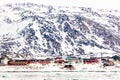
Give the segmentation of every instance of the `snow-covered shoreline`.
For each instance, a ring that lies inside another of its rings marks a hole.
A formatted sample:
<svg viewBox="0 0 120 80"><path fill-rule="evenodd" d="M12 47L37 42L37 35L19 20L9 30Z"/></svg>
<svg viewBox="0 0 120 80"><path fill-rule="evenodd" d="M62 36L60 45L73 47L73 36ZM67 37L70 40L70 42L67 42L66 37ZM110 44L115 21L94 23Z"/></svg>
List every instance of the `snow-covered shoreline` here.
<svg viewBox="0 0 120 80"><path fill-rule="evenodd" d="M54 64L56 63L52 63L48 65L43 65L45 66L38 64L32 64L24 66L0 66L0 72L120 72L120 68L115 66L104 67L98 63L96 64L81 64L83 63L77 64L73 64L75 68L74 70L68 70L70 69L61 68L65 65L64 64L60 65Z"/></svg>

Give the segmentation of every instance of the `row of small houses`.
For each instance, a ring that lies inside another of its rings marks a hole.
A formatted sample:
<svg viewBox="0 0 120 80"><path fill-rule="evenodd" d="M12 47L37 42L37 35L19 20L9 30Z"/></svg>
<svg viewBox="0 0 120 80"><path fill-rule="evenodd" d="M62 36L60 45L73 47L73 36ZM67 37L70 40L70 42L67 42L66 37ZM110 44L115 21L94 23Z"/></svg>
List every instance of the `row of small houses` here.
<svg viewBox="0 0 120 80"><path fill-rule="evenodd" d="M52 58L40 59L28 59L30 60L22 59L12 59L8 57L6 55L4 56L1 58L0 57L0 62L1 64L10 65L27 65L28 64L37 62L44 65L44 64L48 64L52 62L59 64L66 63L74 62L77 63L83 62L86 63L97 63L98 61L98 59L96 58L92 58L88 59L75 57L68 57L65 59L64 59L61 57L57 57L50 59Z"/></svg>
<svg viewBox="0 0 120 80"><path fill-rule="evenodd" d="M104 62L109 62L109 58L110 60L111 58L115 60L120 60L120 57L116 55L112 57L106 57L101 59L101 58L92 57L90 58L85 58L77 57L71 56L73 57L70 56L65 58L59 57L52 58L40 59L28 59L30 60L22 59L12 59L8 57L5 55L1 58L0 59L1 64L6 65L25 65L35 63L37 62L43 65L49 64L49 63L53 62L57 64L70 63L74 62L75 63L82 63L86 64L97 63L101 60Z"/></svg>

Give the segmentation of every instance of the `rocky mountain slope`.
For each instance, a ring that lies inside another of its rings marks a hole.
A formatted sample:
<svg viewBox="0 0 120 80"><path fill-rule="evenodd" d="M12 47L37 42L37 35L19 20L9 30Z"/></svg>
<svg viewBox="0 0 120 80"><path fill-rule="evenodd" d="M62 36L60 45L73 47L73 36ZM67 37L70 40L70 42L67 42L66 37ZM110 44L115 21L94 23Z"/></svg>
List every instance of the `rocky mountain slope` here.
<svg viewBox="0 0 120 80"><path fill-rule="evenodd" d="M21 4L8 4L0 6L0 53L3 54L10 54L15 56L16 57L20 56L20 55L24 57L28 56L32 56L40 54L43 55L62 55L60 56L72 54L75 55L79 55L83 54L92 53L104 52L109 53L120 52L120 11L116 10L96 9L81 7L55 7L30 3L25 3Z"/></svg>

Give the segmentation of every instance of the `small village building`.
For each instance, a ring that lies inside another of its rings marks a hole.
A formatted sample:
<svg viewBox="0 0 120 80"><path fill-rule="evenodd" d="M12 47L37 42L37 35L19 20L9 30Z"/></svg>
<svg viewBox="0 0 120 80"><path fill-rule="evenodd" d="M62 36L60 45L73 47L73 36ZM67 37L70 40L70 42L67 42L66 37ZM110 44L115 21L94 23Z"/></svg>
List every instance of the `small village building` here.
<svg viewBox="0 0 120 80"><path fill-rule="evenodd" d="M108 60L108 61L103 63L104 68L106 66L114 66L116 64L112 61Z"/></svg>
<svg viewBox="0 0 120 80"><path fill-rule="evenodd" d="M27 61L30 63L28 64L33 64L37 62L37 60L35 59L31 59Z"/></svg>
<svg viewBox="0 0 120 80"><path fill-rule="evenodd" d="M64 62L64 59L61 57L55 57L54 59L54 63L61 64L65 63Z"/></svg>
<svg viewBox="0 0 120 80"><path fill-rule="evenodd" d="M0 59L1 66L2 65L7 65L9 60L11 59L7 56L6 55L2 55Z"/></svg>
<svg viewBox="0 0 120 80"><path fill-rule="evenodd" d="M70 65L65 65L64 68L70 70L74 70L75 68L73 65L69 64Z"/></svg>
<svg viewBox="0 0 120 80"><path fill-rule="evenodd" d="M28 64L28 60L9 60L8 63L8 65L27 65Z"/></svg>
<svg viewBox="0 0 120 80"><path fill-rule="evenodd" d="M4 57L5 58L1 58L1 64L7 65L9 60L8 58Z"/></svg>
<svg viewBox="0 0 120 80"><path fill-rule="evenodd" d="M79 57L78 59L78 63L82 63L83 62L83 58Z"/></svg>
<svg viewBox="0 0 120 80"><path fill-rule="evenodd" d="M50 61L43 59L44 60L39 59L41 60L37 60L38 63L44 65L46 65L50 63Z"/></svg>
<svg viewBox="0 0 120 80"><path fill-rule="evenodd" d="M120 56L116 55L115 55L110 58L114 59L116 62L117 60L120 61Z"/></svg>
<svg viewBox="0 0 120 80"><path fill-rule="evenodd" d="M78 58L74 56L67 56L65 60L71 63L78 63Z"/></svg>
<svg viewBox="0 0 120 80"><path fill-rule="evenodd" d="M54 64L55 63L61 64L64 63L64 60L60 59L62 60L55 60Z"/></svg>
<svg viewBox="0 0 120 80"><path fill-rule="evenodd" d="M98 59L96 58L84 58L83 60L84 64L89 64L94 63L98 63Z"/></svg>
<svg viewBox="0 0 120 80"><path fill-rule="evenodd" d="M55 57L54 60L62 60L64 58L60 57Z"/></svg>

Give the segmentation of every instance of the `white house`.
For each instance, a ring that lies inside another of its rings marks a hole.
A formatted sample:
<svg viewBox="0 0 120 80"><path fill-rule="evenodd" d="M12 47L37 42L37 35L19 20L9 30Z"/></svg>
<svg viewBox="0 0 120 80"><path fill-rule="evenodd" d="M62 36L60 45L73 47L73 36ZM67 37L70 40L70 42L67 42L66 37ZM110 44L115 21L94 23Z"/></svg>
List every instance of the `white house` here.
<svg viewBox="0 0 120 80"><path fill-rule="evenodd" d="M6 57L5 57L1 59L1 64L5 64L6 65L7 64L9 59Z"/></svg>
<svg viewBox="0 0 120 80"><path fill-rule="evenodd" d="M8 62L10 58L8 56L4 55L2 55L0 59L1 64L5 64L5 66Z"/></svg>

